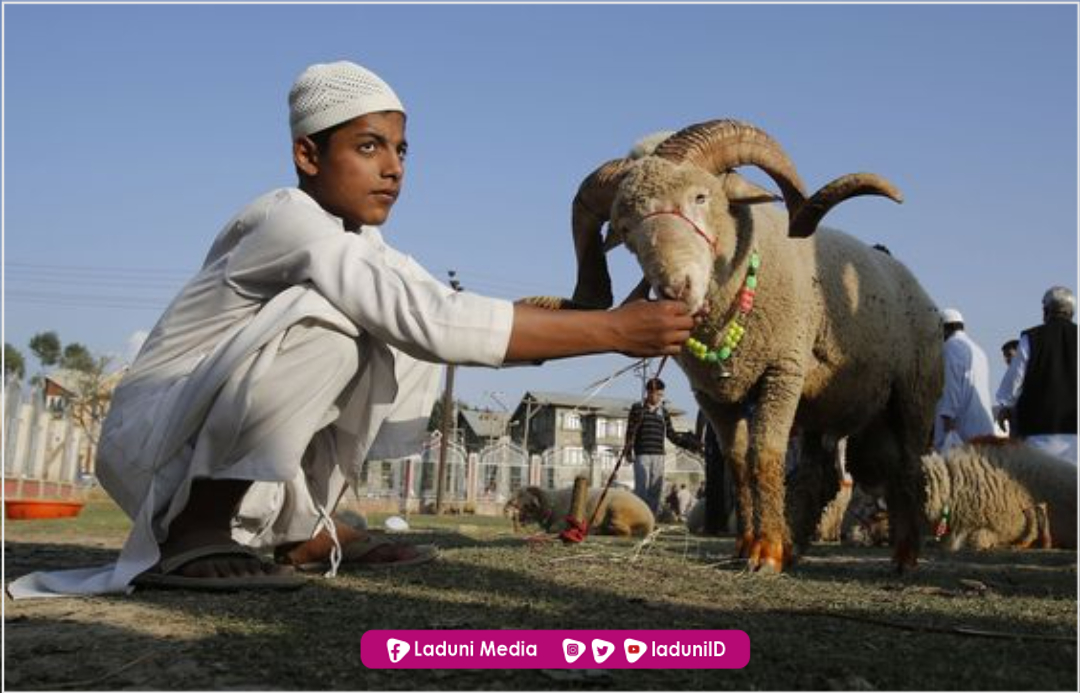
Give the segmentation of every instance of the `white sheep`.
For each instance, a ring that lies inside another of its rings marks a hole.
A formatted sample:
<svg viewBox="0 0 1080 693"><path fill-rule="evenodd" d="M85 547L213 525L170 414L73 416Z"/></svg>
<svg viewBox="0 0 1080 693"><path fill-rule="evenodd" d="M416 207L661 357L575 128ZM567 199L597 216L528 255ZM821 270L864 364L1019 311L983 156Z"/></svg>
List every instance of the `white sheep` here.
<svg viewBox="0 0 1080 693"><path fill-rule="evenodd" d="M955 447L943 454L933 453L925 455L922 461L925 472L926 495L923 516L930 527L943 524L948 549L965 548L984 549L1004 546L1076 549L1077 544L1077 466L1017 441L999 439Z"/></svg>
<svg viewBox="0 0 1080 693"><path fill-rule="evenodd" d="M779 571L793 557L792 534L800 548L806 545L821 510L840 484L829 455L812 449L806 453L817 477L793 498L795 523L791 532L785 516L784 457L789 431L797 424L809 439L849 436L849 471L857 481L884 485L893 520L894 557L899 568L915 566L918 554L922 489L919 459L931 431L934 408L942 387L941 327L938 310L911 273L896 259L840 232L815 229L829 208L850 196L870 194L901 198L889 182L870 173L838 178L808 199L792 163L770 136L748 124L724 120L694 125L631 157L605 163L583 181L573 203L573 226L579 276L571 305L606 308L614 303L604 251L624 242L641 264L646 278L632 296L651 288L660 296L681 299L705 320L677 360L689 378L697 399L720 437L738 489L739 552L752 568ZM781 189L787 214L769 204L776 196L732 172L745 164L763 169ZM603 222L610 221L608 239L601 238Z"/></svg>
<svg viewBox="0 0 1080 693"><path fill-rule="evenodd" d="M520 524L537 523L547 532L559 532L566 527L565 517L570 513L573 488L547 491L535 486L530 486L519 490L504 506L504 514L511 516L516 530ZM655 526L655 518L647 505L633 493L625 489L611 488L607 492L600 510L596 515L595 526L589 530L594 533L627 537L631 536L644 537L650 534ZM593 514L603 489L591 489L590 493L585 516L586 523Z"/></svg>

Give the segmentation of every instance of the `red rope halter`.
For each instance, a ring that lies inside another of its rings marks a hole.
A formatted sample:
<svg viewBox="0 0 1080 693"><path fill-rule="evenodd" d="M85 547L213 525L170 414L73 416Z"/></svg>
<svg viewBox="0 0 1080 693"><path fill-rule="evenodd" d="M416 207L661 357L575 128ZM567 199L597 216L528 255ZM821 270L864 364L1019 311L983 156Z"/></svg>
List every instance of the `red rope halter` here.
<svg viewBox="0 0 1080 693"><path fill-rule="evenodd" d="M695 232L707 242L715 257L717 253L716 245L718 238L711 238L706 234L702 230L695 222L688 217L679 209L672 210L662 210L653 212L646 215L642 219L642 221L661 215L670 215L675 216L689 224Z"/></svg>

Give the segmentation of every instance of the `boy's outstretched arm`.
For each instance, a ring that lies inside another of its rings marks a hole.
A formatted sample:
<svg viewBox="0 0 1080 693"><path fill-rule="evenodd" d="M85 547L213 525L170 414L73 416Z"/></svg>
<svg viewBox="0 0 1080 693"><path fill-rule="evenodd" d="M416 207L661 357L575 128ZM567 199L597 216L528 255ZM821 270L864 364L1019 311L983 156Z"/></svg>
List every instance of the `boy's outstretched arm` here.
<svg viewBox="0 0 1080 693"><path fill-rule="evenodd" d="M639 300L608 311L550 310L522 303L515 303L513 327L505 358L505 363L550 359L606 352L618 352L630 356L642 357L678 354L694 326L694 321L681 301L666 300L651 302Z"/></svg>

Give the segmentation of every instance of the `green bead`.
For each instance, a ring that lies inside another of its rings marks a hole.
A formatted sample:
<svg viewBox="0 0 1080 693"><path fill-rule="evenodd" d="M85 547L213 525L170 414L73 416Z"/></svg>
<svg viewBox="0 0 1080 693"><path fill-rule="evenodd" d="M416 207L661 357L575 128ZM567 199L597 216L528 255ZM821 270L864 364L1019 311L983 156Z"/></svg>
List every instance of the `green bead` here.
<svg viewBox="0 0 1080 693"><path fill-rule="evenodd" d="M760 256L756 253L752 253L750 260L750 264L749 262L751 268L757 270L760 266Z"/></svg>
<svg viewBox="0 0 1080 693"><path fill-rule="evenodd" d="M707 353L706 358L707 362L711 363L715 363L719 360L719 356L717 352L714 351Z"/></svg>
<svg viewBox="0 0 1080 693"><path fill-rule="evenodd" d="M757 285L757 280L756 276L751 275L746 278L745 286L750 289L755 289Z"/></svg>
<svg viewBox="0 0 1080 693"><path fill-rule="evenodd" d="M719 350L718 354L719 360L725 360L729 358L731 354L731 350L728 346L724 346Z"/></svg>

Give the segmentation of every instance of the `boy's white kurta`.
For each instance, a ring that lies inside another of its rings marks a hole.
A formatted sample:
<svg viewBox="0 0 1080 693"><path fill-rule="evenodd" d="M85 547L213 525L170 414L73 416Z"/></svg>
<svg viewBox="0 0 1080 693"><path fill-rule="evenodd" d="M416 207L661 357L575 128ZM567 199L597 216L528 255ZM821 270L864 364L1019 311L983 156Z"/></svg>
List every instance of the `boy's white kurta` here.
<svg viewBox="0 0 1080 693"><path fill-rule="evenodd" d="M281 189L257 199L228 224L216 240L202 268L167 309L115 394L98 448L98 474L102 483L135 523L115 566L27 575L8 586L13 598L126 591L132 578L155 564L170 522L185 505L193 478L249 479L255 481L243 501L232 533L237 540L259 548L311 537L322 514L335 503L346 479L356 485L364 457L396 457L416 453L438 386L438 362L501 366L514 320L512 303L454 291L436 280L409 257L388 247L374 227L352 233L299 189Z"/></svg>

